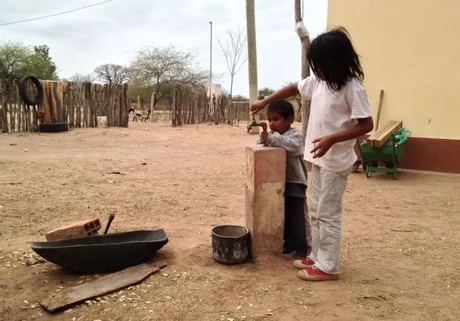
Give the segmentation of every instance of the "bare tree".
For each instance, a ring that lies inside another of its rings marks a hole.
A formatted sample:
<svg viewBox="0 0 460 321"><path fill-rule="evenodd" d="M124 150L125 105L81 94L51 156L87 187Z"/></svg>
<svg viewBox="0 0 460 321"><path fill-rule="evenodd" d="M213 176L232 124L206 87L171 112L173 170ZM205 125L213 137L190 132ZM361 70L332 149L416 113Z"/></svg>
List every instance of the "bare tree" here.
<svg viewBox="0 0 460 321"><path fill-rule="evenodd" d="M87 74L75 73L77 74L72 75L69 79L70 81L77 82L93 82L94 80L94 79L93 75L89 73Z"/></svg>
<svg viewBox="0 0 460 321"><path fill-rule="evenodd" d="M247 39L244 31L239 28L235 31L230 29L227 30L227 35L228 37L224 45L220 39L217 39L225 57L229 73L230 73L230 98L232 97L234 77L239 71L246 61L248 56L244 56L245 48Z"/></svg>
<svg viewBox="0 0 460 321"><path fill-rule="evenodd" d="M115 64L104 64L95 68L94 73L97 79L102 82L106 83L110 85L115 84L121 84L125 83L129 80L129 76L128 69L123 66Z"/></svg>
<svg viewBox="0 0 460 321"><path fill-rule="evenodd" d="M204 83L208 76L207 71L201 70L195 61L194 56L191 52L186 52L178 50L171 45L166 47L147 47L139 50L130 67L130 73L133 80L146 86L152 86L154 91L154 96L153 107L169 92L165 89L171 90L171 85L192 86Z"/></svg>
<svg viewBox="0 0 460 321"><path fill-rule="evenodd" d="M310 43L310 39L308 31L303 22L303 0L295 0L295 13L296 31L300 39L301 45L301 73L302 79L307 78L310 74L310 68L309 63L307 57L307 53ZM302 99L301 105L302 115L302 133L305 138L306 134L308 125L308 121L310 114L310 101Z"/></svg>

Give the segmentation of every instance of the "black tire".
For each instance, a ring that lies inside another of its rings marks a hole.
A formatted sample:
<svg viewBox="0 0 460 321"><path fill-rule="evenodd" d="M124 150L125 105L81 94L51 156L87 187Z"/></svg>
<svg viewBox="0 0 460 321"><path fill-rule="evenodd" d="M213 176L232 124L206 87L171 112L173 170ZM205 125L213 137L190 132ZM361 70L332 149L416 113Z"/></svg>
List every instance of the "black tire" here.
<svg viewBox="0 0 460 321"><path fill-rule="evenodd" d="M68 131L69 129L69 127L67 123L47 123L45 124L40 124L39 127L39 132L51 133L54 132L61 132Z"/></svg>
<svg viewBox="0 0 460 321"><path fill-rule="evenodd" d="M19 93L22 100L28 105L36 105L40 104L43 99L43 87L40 82L38 78L32 75L31 75L23 77L19 80L18 85ZM29 80L33 82L36 87L37 91L37 95L34 100L30 99L27 94L26 85Z"/></svg>

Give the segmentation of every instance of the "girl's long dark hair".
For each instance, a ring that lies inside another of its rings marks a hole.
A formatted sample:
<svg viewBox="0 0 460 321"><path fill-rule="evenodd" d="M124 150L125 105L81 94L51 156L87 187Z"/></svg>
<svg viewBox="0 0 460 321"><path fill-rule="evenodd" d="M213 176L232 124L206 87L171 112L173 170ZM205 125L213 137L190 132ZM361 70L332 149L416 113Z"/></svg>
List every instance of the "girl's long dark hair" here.
<svg viewBox="0 0 460 321"><path fill-rule="evenodd" d="M339 27L328 32L322 34L313 40L309 47L307 54L307 58L312 69L315 75L323 79L332 90L339 91L349 80L353 79L364 80L364 73L362 69L358 55L354 49L347 30L343 27Z"/></svg>

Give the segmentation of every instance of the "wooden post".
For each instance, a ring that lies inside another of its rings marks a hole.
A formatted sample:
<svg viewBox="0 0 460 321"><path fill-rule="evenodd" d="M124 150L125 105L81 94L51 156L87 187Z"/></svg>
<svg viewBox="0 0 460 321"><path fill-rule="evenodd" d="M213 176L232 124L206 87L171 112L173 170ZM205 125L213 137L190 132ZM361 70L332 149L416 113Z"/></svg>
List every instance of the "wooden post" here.
<svg viewBox="0 0 460 321"><path fill-rule="evenodd" d="M176 125L176 89L174 86L172 96L172 107L171 105L172 113L172 126L175 127Z"/></svg>
<svg viewBox="0 0 460 321"><path fill-rule="evenodd" d="M67 96L67 104L69 123L69 127L71 128L75 127L75 103L74 99L75 93L75 84L76 83L72 82L68 84L67 91L68 89Z"/></svg>
<svg viewBox="0 0 460 321"><path fill-rule="evenodd" d="M154 122L154 105L155 99L156 95L155 97L155 93L156 92L152 91L150 105L150 112L151 122Z"/></svg>

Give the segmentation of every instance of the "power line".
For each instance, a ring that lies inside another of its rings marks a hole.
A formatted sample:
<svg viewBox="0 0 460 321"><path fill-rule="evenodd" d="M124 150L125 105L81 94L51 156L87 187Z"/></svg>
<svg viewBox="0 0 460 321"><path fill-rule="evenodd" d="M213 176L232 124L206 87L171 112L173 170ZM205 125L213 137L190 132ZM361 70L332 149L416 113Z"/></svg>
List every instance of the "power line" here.
<svg viewBox="0 0 460 321"><path fill-rule="evenodd" d="M111 0L107 0L101 2L86 6L73 9L70 10L57 13L39 17L33 18L17 21L5 23L0 23L0 26L10 25L15 24L32 21L42 19L56 16L81 10L96 6L109 2L113 1Z"/></svg>

